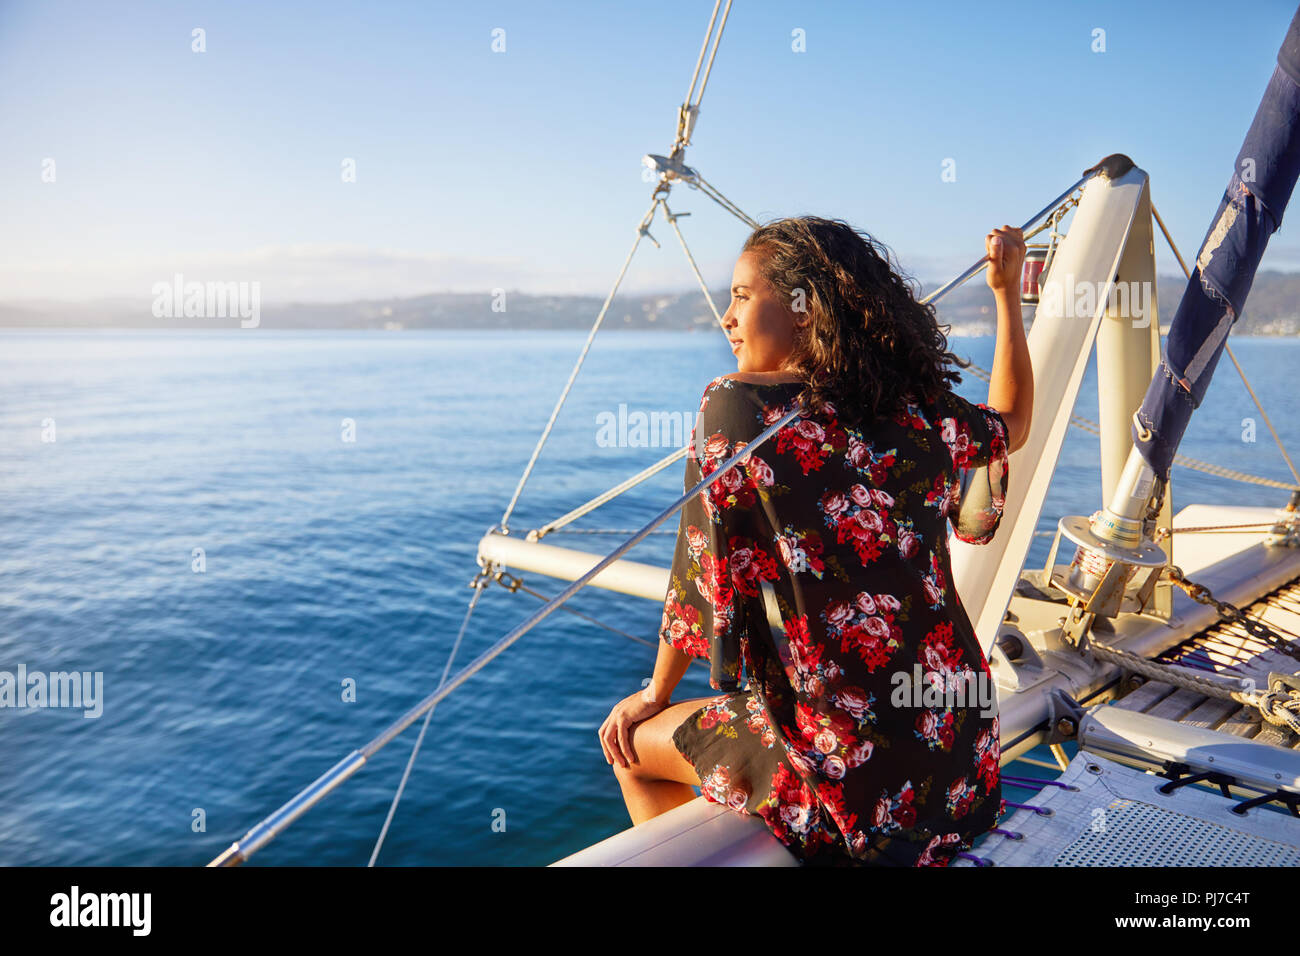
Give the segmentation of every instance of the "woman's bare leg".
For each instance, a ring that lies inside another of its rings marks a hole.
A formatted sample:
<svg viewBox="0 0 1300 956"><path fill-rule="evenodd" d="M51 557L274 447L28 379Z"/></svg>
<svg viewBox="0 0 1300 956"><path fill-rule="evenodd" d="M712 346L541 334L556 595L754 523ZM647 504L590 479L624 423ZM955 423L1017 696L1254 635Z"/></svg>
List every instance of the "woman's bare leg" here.
<svg viewBox="0 0 1300 956"><path fill-rule="evenodd" d="M692 765L677 749L671 737L685 719L716 697L710 697L680 702L633 726L630 731L637 759L625 768L616 763L612 766L621 789L633 824L638 824L694 799L697 795L693 789L701 783Z"/></svg>

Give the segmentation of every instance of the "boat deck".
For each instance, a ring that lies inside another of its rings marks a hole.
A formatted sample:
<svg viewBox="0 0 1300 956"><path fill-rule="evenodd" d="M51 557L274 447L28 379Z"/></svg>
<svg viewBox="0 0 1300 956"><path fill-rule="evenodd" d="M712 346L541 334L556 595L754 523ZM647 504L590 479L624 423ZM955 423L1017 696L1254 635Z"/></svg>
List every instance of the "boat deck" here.
<svg viewBox="0 0 1300 956"><path fill-rule="evenodd" d="M1058 780L1047 782L994 830L977 840L971 853L957 858L951 866L1300 866L1300 820L1264 807L1245 810L1229 797L1194 786L1182 786L1081 750ZM1298 755L1286 753L1293 762Z"/></svg>

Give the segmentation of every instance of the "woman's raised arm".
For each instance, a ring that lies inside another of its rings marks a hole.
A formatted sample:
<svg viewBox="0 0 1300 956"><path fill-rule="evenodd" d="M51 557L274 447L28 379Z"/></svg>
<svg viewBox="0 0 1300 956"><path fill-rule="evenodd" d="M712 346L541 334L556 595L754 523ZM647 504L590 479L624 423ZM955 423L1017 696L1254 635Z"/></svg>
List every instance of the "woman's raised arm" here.
<svg viewBox="0 0 1300 956"><path fill-rule="evenodd" d="M1015 451L1026 442L1031 426L1034 395L1033 372L1023 325L1020 291L1021 273L1025 255L1025 245L1021 229L1004 225L986 235L986 250L989 262L985 278L994 293L997 307L997 336L987 404L1001 414L1007 426L1009 451Z"/></svg>

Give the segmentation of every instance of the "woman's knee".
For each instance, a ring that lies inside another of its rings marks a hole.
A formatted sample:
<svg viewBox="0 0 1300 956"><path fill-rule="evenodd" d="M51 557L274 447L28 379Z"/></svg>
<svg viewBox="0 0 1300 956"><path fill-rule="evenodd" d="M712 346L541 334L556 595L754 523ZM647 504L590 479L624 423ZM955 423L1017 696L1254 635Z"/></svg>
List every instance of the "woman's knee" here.
<svg viewBox="0 0 1300 956"><path fill-rule="evenodd" d="M628 754L628 767L623 767L616 761L612 766L619 780L666 780L685 783L698 787L700 783L697 773L689 760L678 750L674 737L676 730L687 717L711 698L687 701L672 705L649 719L633 726L630 731L631 746L637 757L635 763Z"/></svg>
<svg viewBox="0 0 1300 956"><path fill-rule="evenodd" d="M632 754L626 754L628 763L626 767L616 761L613 765L614 774L621 779L629 778L639 780L670 779L664 775L665 758L680 755L670 737L665 738L661 727L651 720L632 726L630 733Z"/></svg>
<svg viewBox="0 0 1300 956"><path fill-rule="evenodd" d="M643 729L643 724L633 725L629 732L631 752L623 753L628 765L624 766L616 760L612 766L617 778L652 779L656 776L651 769L656 764L654 749L653 734Z"/></svg>
<svg viewBox="0 0 1300 956"><path fill-rule="evenodd" d="M629 758L627 766L624 766L616 760L612 765L612 769L615 775L620 781L631 780L638 780L643 779L641 767Z"/></svg>

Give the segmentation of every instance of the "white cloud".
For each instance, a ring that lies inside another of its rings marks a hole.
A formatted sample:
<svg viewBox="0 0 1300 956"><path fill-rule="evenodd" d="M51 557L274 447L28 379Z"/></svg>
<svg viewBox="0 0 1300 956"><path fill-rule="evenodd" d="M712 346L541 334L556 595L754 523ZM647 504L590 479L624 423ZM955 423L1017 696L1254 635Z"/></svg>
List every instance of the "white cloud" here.
<svg viewBox="0 0 1300 956"><path fill-rule="evenodd" d="M617 274L618 261L569 262L561 273L520 257L489 258L339 244L308 243L273 245L235 252L181 252L165 255L26 260L7 259L0 267L0 283L6 301L39 300L80 301L108 298L148 298L152 285L181 273L187 281L261 282L263 302L335 302L410 296L434 292L476 292L498 288L539 293L605 295ZM648 248L638 252L622 288L637 292L692 288L695 282L683 258ZM730 262L704 270L712 285L721 288L730 276Z"/></svg>
<svg viewBox="0 0 1300 956"><path fill-rule="evenodd" d="M215 251L73 259L6 259L0 266L0 286L8 303L29 300L84 301L113 298L147 299L154 282L169 281L178 271L189 281L259 281L263 302L336 302L411 296L434 292L480 292L497 288L543 294L606 295L626 250L611 248L598 257L586 256L549 269L543 262L543 254L554 260L555 249L540 250L537 260L515 256L498 258L340 244L303 243L270 245L239 251ZM697 282L676 245L658 249L643 243L621 287L635 293L694 290ZM974 262L974 256L909 254L901 254L903 268L932 291ZM1300 248L1277 243L1269 248L1260 268L1289 271L1300 266ZM726 287L733 263L731 257L702 257L699 264L711 287L718 291ZM1168 255L1160 257L1161 274L1177 270L1176 262Z"/></svg>

